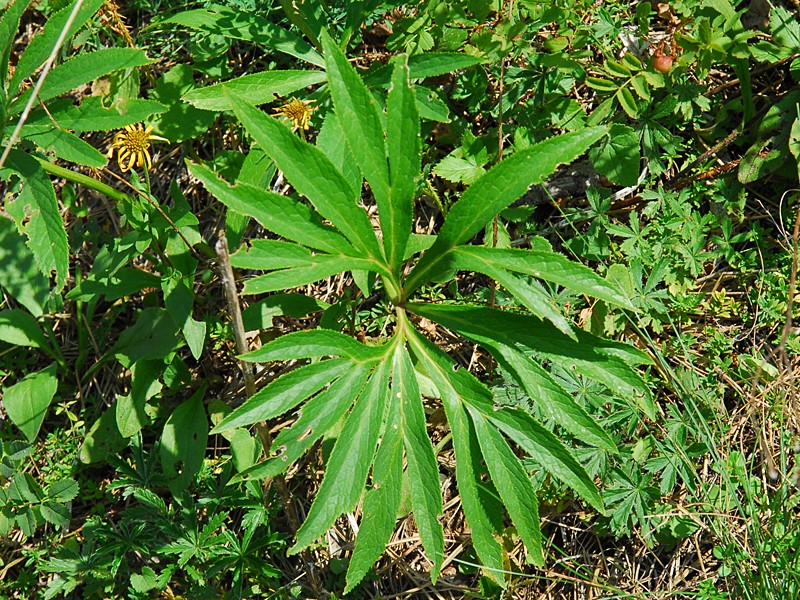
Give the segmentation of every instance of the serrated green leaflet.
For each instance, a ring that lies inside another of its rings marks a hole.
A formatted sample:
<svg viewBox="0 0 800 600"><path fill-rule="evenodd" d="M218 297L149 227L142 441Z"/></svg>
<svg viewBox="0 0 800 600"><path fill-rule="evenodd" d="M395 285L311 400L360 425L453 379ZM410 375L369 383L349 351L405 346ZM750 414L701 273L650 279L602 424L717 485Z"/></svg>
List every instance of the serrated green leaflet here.
<svg viewBox="0 0 800 600"><path fill-rule="evenodd" d="M387 100L387 146L390 170L391 187L387 204L388 214L381 213L381 227L384 238L384 246L389 265L398 272L405 255L405 250L412 230L413 204L417 180L421 170L420 151L421 147L419 118L417 112L415 95L408 82L408 67L402 58L396 59L392 81Z"/></svg>
<svg viewBox="0 0 800 600"><path fill-rule="evenodd" d="M370 185L378 205L382 224L389 200L389 174L386 156L386 148L379 107L375 99L342 52L327 33L322 31L321 40L324 51L328 81L337 116L340 122L348 124L343 129L349 150Z"/></svg>
<svg viewBox="0 0 800 600"><path fill-rule="evenodd" d="M300 415L291 428L283 429L274 440L272 448L275 454L263 462L241 473L235 480L261 479L274 476L284 471L342 418L353 403L353 398L358 396L365 384L372 368L372 365L355 365L338 379L326 390L316 395L302 407Z"/></svg>
<svg viewBox="0 0 800 600"><path fill-rule="evenodd" d="M253 217L265 228L285 238L302 244L312 248L334 253L358 254L343 236L329 227L324 226L309 207L294 201L288 197L279 195L245 183L229 184L208 168L202 165L187 163L189 172L203 183L206 188L225 205L240 214Z"/></svg>
<svg viewBox="0 0 800 600"><path fill-rule="evenodd" d="M382 255L372 226L364 210L355 203L357 197L344 178L321 150L299 139L283 124L242 101L231 92L230 97L234 111L247 130L272 158L297 190L308 198L322 216L327 219L364 255L378 257Z"/></svg>
<svg viewBox="0 0 800 600"><path fill-rule="evenodd" d="M507 509L512 520L515 524L533 562L541 567L544 562L542 543L542 536L539 524L538 500L526 472L504 438L487 419L472 407L468 407L483 456L494 483Z"/></svg>
<svg viewBox="0 0 800 600"><path fill-rule="evenodd" d="M260 390L243 404L228 415L212 430L212 434L246 426L278 416L293 408L346 372L353 365L350 361L343 359L332 359L297 368L289 373L278 378Z"/></svg>
<svg viewBox="0 0 800 600"><path fill-rule="evenodd" d="M298 244L276 240L257 239L252 241L249 247L244 247L231 257L232 266L239 268L262 270L273 270L307 265L313 261L313 256L311 250Z"/></svg>
<svg viewBox="0 0 800 600"><path fill-rule="evenodd" d="M266 275L258 276L247 280L242 294L257 294L293 288L312 283L333 275L350 270L358 270L373 271L378 270L380 264L371 259L319 254L311 257L307 264L272 272ZM384 274L386 269L380 269Z"/></svg>
<svg viewBox="0 0 800 600"><path fill-rule="evenodd" d="M81 100L81 104L76 106L72 99L61 99L48 103L46 111L42 109L32 111L25 125L25 129L36 131L53 129L53 120L63 129L79 132L98 131L107 131L143 121L152 115L166 111L166 107L159 102L134 98L117 100L109 106L105 106L101 97L92 96Z"/></svg>
<svg viewBox="0 0 800 600"><path fill-rule="evenodd" d="M4 7L5 11L0 19L0 82L6 83L8 72L10 53L13 42L19 26L20 19L29 4L30 0L14 0L11 4ZM13 94L16 90L17 84L13 87L9 87L7 91ZM18 62L17 71L20 67Z"/></svg>
<svg viewBox="0 0 800 600"><path fill-rule="evenodd" d="M317 329L296 332L282 336L266 344L261 348L241 356L241 359L250 362L263 362L332 356L348 358L355 362L364 362L376 360L386 353L386 346L367 346L347 335L327 329Z"/></svg>
<svg viewBox="0 0 800 600"><path fill-rule="evenodd" d="M577 292L626 308L633 309L630 299L590 269L563 256L554 252L493 248L485 246L463 246L453 250L458 268L481 271L480 263L532 276L561 285Z"/></svg>
<svg viewBox="0 0 800 600"><path fill-rule="evenodd" d="M399 393L403 402L404 432L404 444L408 465L408 477L415 520L425 552L432 563L431 578L435 582L439 575L444 555L444 544L443 529L438 517L443 513L438 467L430 438L427 432L425 414L416 377L409 353L405 346L398 346L393 359L393 379L392 392L395 396Z"/></svg>
<svg viewBox="0 0 800 600"><path fill-rule="evenodd" d="M184 11L162 22L165 23L174 23L205 32L262 44L320 67L324 67L324 60L314 48L304 40L293 33L276 25L269 20L251 12L245 13L216 5L211 8Z"/></svg>
<svg viewBox="0 0 800 600"><path fill-rule="evenodd" d="M26 47L16 66L15 70L8 87L9 94L13 96L23 81L32 75L47 59L66 24L75 2L57 12L48 19L41 33L35 36ZM82 4L64 39L69 40L101 6L104 0L88 0ZM17 2L16 4L28 4Z"/></svg>
<svg viewBox="0 0 800 600"><path fill-rule="evenodd" d="M401 500L403 461L403 429L402 400L395 394L390 394L387 403L386 420L381 442L376 453L372 473L372 481L364 497L361 522L357 539L347 572L345 594L358 584L373 564L380 558L395 528L396 516Z"/></svg>
<svg viewBox="0 0 800 600"><path fill-rule="evenodd" d="M55 271L55 291L60 291L66 283L69 264L69 252L65 227L60 212L53 184L39 163L25 152L15 149L9 153L7 167L21 175L25 182L23 189L15 200L6 203L6 210L16 221L18 229L23 230L40 271L48 278Z"/></svg>
<svg viewBox="0 0 800 600"><path fill-rule="evenodd" d="M359 397L333 449L320 487L305 521L297 533L295 545L288 551L294 555L307 547L325 532L342 513L353 510L362 495L379 436L384 409L389 390L389 372L388 363L382 363L376 370L366 387Z"/></svg>

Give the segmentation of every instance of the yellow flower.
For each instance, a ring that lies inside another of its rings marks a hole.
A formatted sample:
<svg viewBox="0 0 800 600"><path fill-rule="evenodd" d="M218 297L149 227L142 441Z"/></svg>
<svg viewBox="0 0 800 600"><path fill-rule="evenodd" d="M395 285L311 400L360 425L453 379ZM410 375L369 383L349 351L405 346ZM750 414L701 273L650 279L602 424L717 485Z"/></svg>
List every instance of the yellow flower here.
<svg viewBox="0 0 800 600"><path fill-rule="evenodd" d="M292 97L290 100L275 111L275 116L283 116L289 120L292 124L294 129L301 129L305 131L309 129L309 121L312 114L317 108L310 106L315 100L307 101L302 101Z"/></svg>
<svg viewBox="0 0 800 600"><path fill-rule="evenodd" d="M107 157L112 158L115 150L118 150L117 158L119 166L123 172L127 171L135 165L141 167L146 163L148 170L152 168L152 162L149 150L151 141L160 141L169 142L165 138L151 134L153 130L152 126L145 127L140 123L125 126L123 130L115 135L109 149ZM127 159L127 165L123 164Z"/></svg>

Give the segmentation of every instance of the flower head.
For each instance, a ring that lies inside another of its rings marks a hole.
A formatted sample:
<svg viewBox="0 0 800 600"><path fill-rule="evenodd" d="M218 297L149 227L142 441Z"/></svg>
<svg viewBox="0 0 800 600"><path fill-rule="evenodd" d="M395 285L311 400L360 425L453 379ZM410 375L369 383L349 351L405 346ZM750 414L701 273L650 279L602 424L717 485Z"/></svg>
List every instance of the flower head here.
<svg viewBox="0 0 800 600"><path fill-rule="evenodd" d="M310 118L316 108L310 105L315 101L303 101L293 97L289 101L280 107L275 112L275 116L283 116L289 120L292 124L294 129L300 129L304 131L308 130Z"/></svg>
<svg viewBox="0 0 800 600"><path fill-rule="evenodd" d="M115 150L118 150L117 156L118 164L123 172L131 169L134 165L141 167L146 163L148 170L152 168L152 161L149 151L150 141L168 141L167 139L152 134L153 130L152 126L145 127L140 123L125 126L123 130L115 135L109 149L107 157L112 158ZM127 165L123 163L127 160Z"/></svg>

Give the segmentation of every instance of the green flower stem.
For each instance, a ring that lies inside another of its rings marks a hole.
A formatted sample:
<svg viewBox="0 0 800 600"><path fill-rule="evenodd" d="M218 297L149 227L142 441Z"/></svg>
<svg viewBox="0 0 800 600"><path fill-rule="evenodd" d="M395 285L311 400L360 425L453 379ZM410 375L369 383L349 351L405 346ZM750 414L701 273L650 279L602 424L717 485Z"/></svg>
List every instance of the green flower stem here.
<svg viewBox="0 0 800 600"><path fill-rule="evenodd" d="M39 162L44 170L49 173L92 189L109 197L119 202L130 202L132 197L116 189L93 178L56 165L40 157L33 155Z"/></svg>

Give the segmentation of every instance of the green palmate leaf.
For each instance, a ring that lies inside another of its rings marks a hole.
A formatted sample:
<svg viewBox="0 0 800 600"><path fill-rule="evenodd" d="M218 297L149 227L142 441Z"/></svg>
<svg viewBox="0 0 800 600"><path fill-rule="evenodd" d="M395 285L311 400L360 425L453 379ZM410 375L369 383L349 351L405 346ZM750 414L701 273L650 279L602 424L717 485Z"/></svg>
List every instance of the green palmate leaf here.
<svg viewBox="0 0 800 600"><path fill-rule="evenodd" d="M437 348L415 333L410 341L415 355L424 368L441 395L449 424L451 428L456 459L456 476L463 509L472 533L472 540L478 555L489 574L498 583L504 586L502 549L494 537L495 529L482 503L479 490L480 482L480 473L475 470L481 459L475 441L475 434L465 408L464 387L458 384L462 372L454 372L452 361ZM484 391L491 398L490 391Z"/></svg>
<svg viewBox="0 0 800 600"><path fill-rule="evenodd" d="M62 32L71 13L74 3L73 1L70 5L50 16L40 34L35 36L26 47L16 66L15 71L8 86L9 96L15 94L21 83L35 72L46 60L55 46L57 40ZM104 0L87 0L82 5L68 31L65 39L69 40L101 6ZM18 2L14 4L27 4ZM51 73L48 77L53 77Z"/></svg>
<svg viewBox="0 0 800 600"><path fill-rule="evenodd" d="M182 12L162 22L178 24L197 30L230 38L245 40L270 47L319 67L324 67L324 61L321 55L307 42L293 33L276 25L268 19L251 12L242 12L218 6Z"/></svg>
<svg viewBox="0 0 800 600"><path fill-rule="evenodd" d="M294 267L272 272L266 275L260 276L247 280L242 293L247 294L257 294L288 289L309 284L345 271L358 269L385 272L384 268L373 259L357 258L319 254L312 257L308 264L301 267Z"/></svg>
<svg viewBox="0 0 800 600"><path fill-rule="evenodd" d="M253 217L265 228L285 238L315 249L336 254L359 255L345 238L331 228L323 225L315 213L307 206L288 197L276 194L245 183L238 183L234 186L226 182L205 166L187 162L189 172L203 183L206 189L230 209L240 214Z"/></svg>
<svg viewBox="0 0 800 600"><path fill-rule="evenodd" d="M534 361L528 358L521 352L499 342L490 347L487 341L483 344L490 348L494 357L507 369L522 386L531 400L536 403L542 412L568 432L585 443L616 453L617 449L612 439L598 423L562 388L558 384L547 371Z"/></svg>
<svg viewBox="0 0 800 600"><path fill-rule="evenodd" d="M470 186L450 210L436 242L409 276L406 287L408 293L430 278L430 271L438 272L450 261L449 252L454 246L467 241L481 231L494 215L504 209L526 192L531 184L540 183L562 163L570 162L585 151L606 133L606 127L593 127L548 139L520 152L501 162Z"/></svg>
<svg viewBox="0 0 800 600"><path fill-rule="evenodd" d="M289 550L289 554L295 554L307 547L325 532L342 513L353 510L361 497L372 462L381 428L384 409L389 391L389 363L381 363L358 399L333 449L320 487L305 521L297 533L295 545Z"/></svg>
<svg viewBox="0 0 800 600"><path fill-rule="evenodd" d="M542 536L539 524L538 500L529 478L522 465L502 436L487 419L472 407L468 407L483 456L493 481L513 522L516 526L530 556L535 564L542 566L544 562L542 546Z"/></svg>
<svg viewBox="0 0 800 600"><path fill-rule="evenodd" d="M208 432L208 422L202 400L203 391L201 390L176 408L170 416L165 425L161 440L160 451L161 463L167 476L173 479L170 486L174 493L187 487L201 467L204 459Z"/></svg>
<svg viewBox="0 0 800 600"><path fill-rule="evenodd" d="M43 422L47 410L57 390L56 365L52 364L44 369L28 375L12 386L2 388L2 399L4 408L10 419L22 432L29 441L33 441L36 437Z"/></svg>
<svg viewBox="0 0 800 600"><path fill-rule="evenodd" d="M405 249L412 229L413 203L417 181L421 168L420 155L421 145L419 119L417 112L415 95L408 82L408 67L403 58L397 58L395 62L392 84L387 98L387 146L390 170L390 198L385 207L389 212L385 215L381 212L380 216L386 254L390 266L398 272L405 253Z"/></svg>
<svg viewBox="0 0 800 600"><path fill-rule="evenodd" d="M483 270L488 265L506 270L533 276L540 279L558 284L577 292L606 301L611 304L630 309L634 308L629 298L618 289L599 276L590 269L555 252L493 248L485 246L468 246L454 249L455 263L459 268L487 273Z"/></svg>
<svg viewBox="0 0 800 600"><path fill-rule="evenodd" d="M47 104L47 112L43 109L32 112L23 130L29 130L35 132L51 129L54 121L63 129L79 132L104 131L121 128L127 125L143 121L153 114L165 112L166 108L163 104L151 100L135 99L120 99L107 106L103 105L103 97L91 96L82 99L80 105L75 105L72 99L57 100Z"/></svg>
<svg viewBox="0 0 800 600"><path fill-rule="evenodd" d="M378 360L386 351L385 346L365 346L350 336L327 329L315 329L313 330L299 331L282 336L266 344L263 347L238 357L242 360L250 362L268 362L276 360L292 360L330 356L338 356L360 363Z"/></svg>
<svg viewBox="0 0 800 600"><path fill-rule="evenodd" d="M284 471L310 448L317 440L328 432L342 418L361 392L372 369L372 365L356 364L337 380L333 382L329 388L313 397L302 407L300 415L291 428L281 430L273 443L274 455L265 461L241 473L237 480L261 479L275 476Z"/></svg>
<svg viewBox="0 0 800 600"><path fill-rule="evenodd" d="M276 97L286 96L312 85L324 82L326 78L326 72L321 71L276 70L247 75L221 83L198 89L192 90L183 95L183 99L199 109L221 111L232 109L231 99L225 91L233 92L237 99L253 105L258 105L275 102Z"/></svg>
<svg viewBox="0 0 800 600"><path fill-rule="evenodd" d="M308 397L314 394L352 368L352 363L345 359L332 359L297 368L273 381L224 418L210 433L215 434L269 419L282 414L298 405Z"/></svg>
<svg viewBox="0 0 800 600"><path fill-rule="evenodd" d="M321 36L322 45L324 50L328 80L337 116L341 123L348 124L343 129L349 150L369 184L377 202L382 226L384 225L384 212L389 214L389 174L386 156L386 147L381 119L380 109L374 97L342 52L324 30ZM388 233L384 229L384 237Z"/></svg>
<svg viewBox="0 0 800 600"><path fill-rule="evenodd" d="M15 219L18 229L24 232L28 239L28 244L42 273L48 277L55 271L55 289L60 292L67 280L69 255L66 232L52 183L38 161L20 150L12 150L8 158L7 167L20 174L24 181L22 190L12 202L6 204L6 209Z"/></svg>
<svg viewBox="0 0 800 600"><path fill-rule="evenodd" d="M382 554L394 530L401 499L403 463L403 428L402 399L395 394L389 394L385 427L380 444L376 453L372 474L372 484L365 493L359 532L347 572L345 594L354 588Z"/></svg>
<svg viewBox="0 0 800 600"><path fill-rule="evenodd" d="M381 256L377 238L365 211L356 204L356 195L344 178L320 149L301 140L279 121L240 101L235 101L232 108L249 133L273 159L298 192L306 196L322 216L330 221L362 255L377 257ZM233 93L230 97L235 100Z"/></svg>
<svg viewBox="0 0 800 600"><path fill-rule="evenodd" d="M49 74L38 95L38 100L43 102L114 71L145 65L151 63L142 50L130 48L107 48L84 54L79 55L56 67ZM17 98L12 104L9 110L10 116L21 112L32 92L28 91Z"/></svg>
<svg viewBox="0 0 800 600"><path fill-rule="evenodd" d="M438 466L430 438L427 433L425 414L412 362L405 345L400 345L394 353L393 366L392 393L396 398L399 393L403 403L404 432L404 444L408 466L408 479L415 521L425 552L432 563L431 578L434 583L437 579L442 565L444 554L444 543L443 530L439 517L443 512Z"/></svg>

